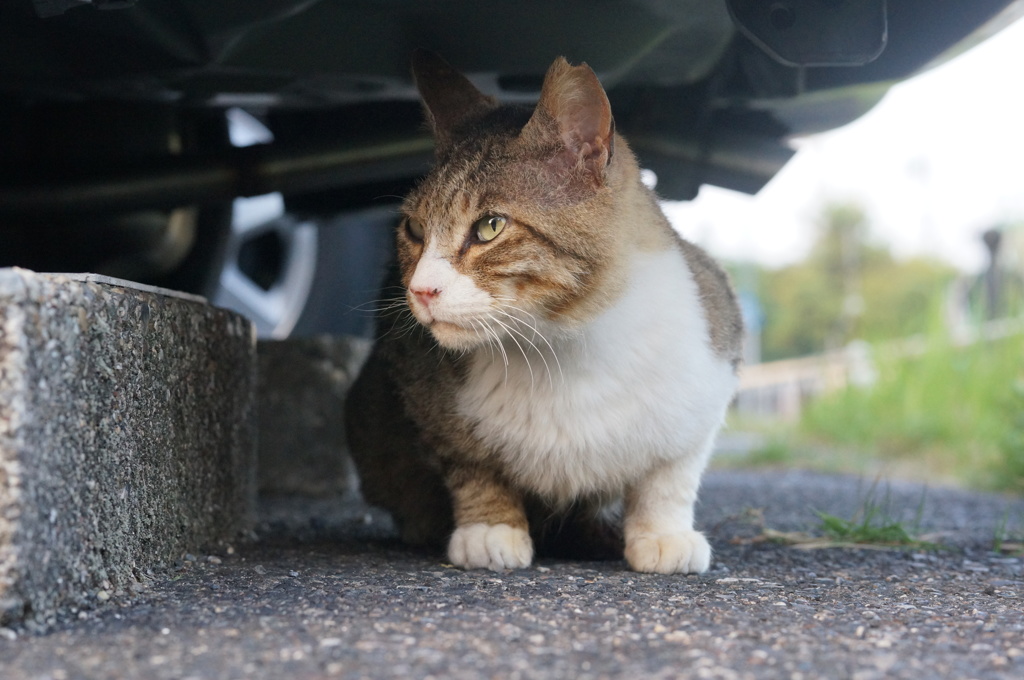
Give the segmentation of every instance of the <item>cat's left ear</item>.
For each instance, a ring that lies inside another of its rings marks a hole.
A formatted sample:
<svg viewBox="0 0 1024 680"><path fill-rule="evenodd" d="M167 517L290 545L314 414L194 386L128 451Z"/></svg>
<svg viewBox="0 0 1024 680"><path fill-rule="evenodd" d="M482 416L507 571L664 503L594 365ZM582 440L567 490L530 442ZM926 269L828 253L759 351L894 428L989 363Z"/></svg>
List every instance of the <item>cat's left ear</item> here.
<svg viewBox="0 0 1024 680"><path fill-rule="evenodd" d="M421 95L430 125L438 147L443 148L451 142L456 130L470 120L480 117L498 106L496 100L480 92L472 83L437 54L426 50L419 49L414 52L412 59L412 72L416 86Z"/></svg>
<svg viewBox="0 0 1024 680"><path fill-rule="evenodd" d="M538 104L530 120L522 131L523 138L544 139L556 134L563 147L551 161L562 169L569 171L581 166L599 183L603 177L604 170L613 157L615 128L609 100L595 73L586 63L573 67L561 56L551 66L546 74Z"/></svg>

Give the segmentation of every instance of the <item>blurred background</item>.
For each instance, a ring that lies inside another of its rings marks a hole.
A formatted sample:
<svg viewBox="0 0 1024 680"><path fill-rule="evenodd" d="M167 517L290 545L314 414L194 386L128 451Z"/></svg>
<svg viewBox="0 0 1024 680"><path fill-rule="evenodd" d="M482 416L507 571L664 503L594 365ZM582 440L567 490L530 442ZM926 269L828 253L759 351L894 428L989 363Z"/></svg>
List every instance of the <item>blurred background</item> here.
<svg viewBox="0 0 1024 680"><path fill-rule="evenodd" d="M974 48L894 87L865 117L831 132L794 139L797 155L755 196L705 185L693 202L667 202L664 207L678 230L727 263L743 301L749 336L742 388L720 447L718 465L792 465L957 483L1024 493L1024 84L1017 65L1024 64L1024 22L1019 21Z"/></svg>
<svg viewBox="0 0 1024 680"><path fill-rule="evenodd" d="M399 203L433 162L433 147L408 67L413 49L433 49L500 101L533 105L554 56L590 64L608 92L617 125L642 163L678 230L727 264L740 293L749 333L742 384L716 464L808 466L1024 492L1024 77L1024 0L772 0L473 0L364 2L353 0L6 0L0 3L0 264L50 272L87 271L195 293L250 317L263 340L321 335L371 336L379 285L392 252ZM494 40L514 35L514 50Z"/></svg>

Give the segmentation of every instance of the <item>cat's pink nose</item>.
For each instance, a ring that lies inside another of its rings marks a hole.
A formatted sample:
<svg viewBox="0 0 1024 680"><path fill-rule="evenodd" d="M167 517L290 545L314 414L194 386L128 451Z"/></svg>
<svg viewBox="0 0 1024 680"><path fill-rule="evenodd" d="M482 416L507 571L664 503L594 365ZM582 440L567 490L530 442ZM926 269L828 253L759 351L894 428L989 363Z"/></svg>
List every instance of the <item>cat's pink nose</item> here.
<svg viewBox="0 0 1024 680"><path fill-rule="evenodd" d="M419 289L415 288L410 290L411 292L421 305L426 308L429 308L430 304L440 295L441 291L437 288L427 288Z"/></svg>

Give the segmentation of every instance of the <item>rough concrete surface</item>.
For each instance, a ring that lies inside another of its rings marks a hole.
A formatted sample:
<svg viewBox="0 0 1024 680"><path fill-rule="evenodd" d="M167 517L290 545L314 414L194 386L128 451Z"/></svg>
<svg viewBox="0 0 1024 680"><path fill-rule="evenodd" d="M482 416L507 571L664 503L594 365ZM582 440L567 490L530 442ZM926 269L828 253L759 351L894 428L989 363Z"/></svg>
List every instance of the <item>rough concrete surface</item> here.
<svg viewBox="0 0 1024 680"><path fill-rule="evenodd" d="M801 549L756 539L766 527L788 532L816 526L815 509L850 518L871 494L870 480L795 472L729 471L709 474L697 513L716 553L710 572L697 576L642 575L627 571L623 562L541 561L532 568L501 573L460 571L436 555L411 552L393 541L388 521L360 504L333 499L263 499L256 544L184 560L167 580L152 584L130 602L110 602L42 635L0 629L0 662L5 680L96 678L312 679L317 678L858 678L1024 678L1024 576L1021 556L996 550L995 540L1005 531L1019 538L1024 514L1023 500L907 484L878 485L874 498L888 514L910 524L920 511L921 529L949 547L941 550Z"/></svg>
<svg viewBox="0 0 1024 680"><path fill-rule="evenodd" d="M255 347L250 323L237 315L210 307L196 299L107 279L81 280L14 269L0 270L0 623L22 620L32 626L52 620L56 610L89 607L138 588L150 569L179 558L185 551L235 538L251 519L254 490L253 392Z"/></svg>
<svg viewBox="0 0 1024 680"><path fill-rule="evenodd" d="M259 487L262 492L325 495L352 492L357 486L354 466L348 456L343 417L345 396L369 351L369 342L358 338L322 336L281 341L259 341L258 346L258 421L259 425L258 466Z"/></svg>

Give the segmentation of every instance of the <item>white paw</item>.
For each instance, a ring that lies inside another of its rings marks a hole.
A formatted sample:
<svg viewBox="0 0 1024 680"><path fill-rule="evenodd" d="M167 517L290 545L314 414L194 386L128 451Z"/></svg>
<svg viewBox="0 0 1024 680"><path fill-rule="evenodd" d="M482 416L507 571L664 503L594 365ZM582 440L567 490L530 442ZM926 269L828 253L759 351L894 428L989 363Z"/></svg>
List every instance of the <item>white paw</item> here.
<svg viewBox="0 0 1024 680"><path fill-rule="evenodd" d="M627 538L625 553L626 560L634 571L668 574L675 573L698 573L706 571L710 565L711 549L702 533L695 531L684 531L670 534L641 534Z"/></svg>
<svg viewBox="0 0 1024 680"><path fill-rule="evenodd" d="M488 525L481 522L457 528L450 539L448 551L449 560L455 565L467 569L485 568L495 571L524 568L530 565L533 555L532 541L527 531L504 524Z"/></svg>

